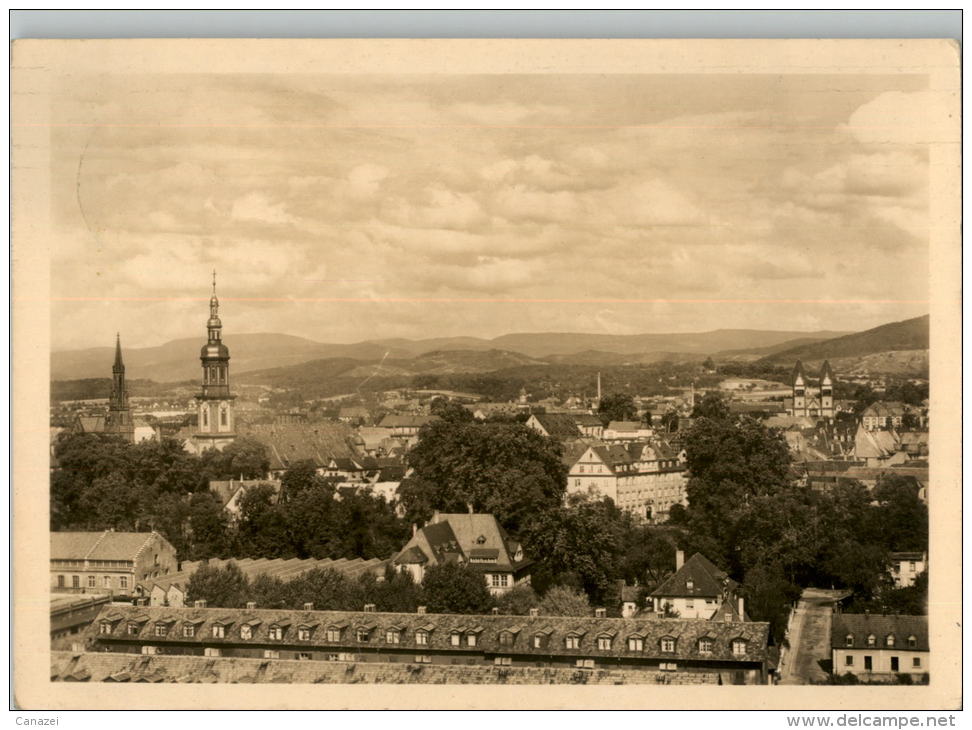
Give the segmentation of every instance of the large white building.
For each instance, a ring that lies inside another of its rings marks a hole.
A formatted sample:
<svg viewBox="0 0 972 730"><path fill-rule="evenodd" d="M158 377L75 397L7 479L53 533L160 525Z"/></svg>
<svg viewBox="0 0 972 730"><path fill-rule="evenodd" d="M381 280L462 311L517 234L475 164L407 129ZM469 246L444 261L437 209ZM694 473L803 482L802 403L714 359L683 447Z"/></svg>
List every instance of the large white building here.
<svg viewBox="0 0 972 730"><path fill-rule="evenodd" d="M590 494L611 499L619 507L643 519L659 523L667 520L670 509L675 504L687 505L686 488L687 481L683 454L663 441L655 440L651 442L635 442L624 444L599 444L587 446L569 466L567 494Z"/></svg>

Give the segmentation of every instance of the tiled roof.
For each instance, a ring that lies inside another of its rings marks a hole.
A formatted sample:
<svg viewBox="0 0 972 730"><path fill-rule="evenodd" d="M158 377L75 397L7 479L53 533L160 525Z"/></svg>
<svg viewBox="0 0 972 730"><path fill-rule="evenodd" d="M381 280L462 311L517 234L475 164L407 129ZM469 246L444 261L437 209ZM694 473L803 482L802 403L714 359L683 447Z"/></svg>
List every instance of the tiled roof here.
<svg viewBox="0 0 972 730"><path fill-rule="evenodd" d="M280 480L229 480L211 480L209 483L209 489L217 495L224 507L240 489L246 490L259 485L266 485L273 488L275 496L279 496L281 485Z"/></svg>
<svg viewBox="0 0 972 730"><path fill-rule="evenodd" d="M640 422L634 421L610 421L606 428L607 430L618 431L625 431L629 432L642 430L645 427Z"/></svg>
<svg viewBox="0 0 972 730"><path fill-rule="evenodd" d="M895 560L924 561L926 555L922 552L890 552L890 559Z"/></svg>
<svg viewBox="0 0 972 730"><path fill-rule="evenodd" d="M726 598L709 620L714 621L730 622L749 621L750 619L744 608L744 612L741 617L738 608L738 601Z"/></svg>
<svg viewBox="0 0 972 730"><path fill-rule="evenodd" d="M872 431L865 429L862 424L858 429L855 435L855 442L854 453L857 458L886 458L894 454L897 449L897 435L889 431Z"/></svg>
<svg viewBox="0 0 972 730"><path fill-rule="evenodd" d="M430 416L391 414L387 414L378 425L382 428L419 428L433 421L438 420L438 416Z"/></svg>
<svg viewBox="0 0 972 730"><path fill-rule="evenodd" d="M489 556L495 556L495 561L483 564L484 569L502 568L512 570L529 562L514 563L512 556L516 546L491 514L437 514L431 522L417 532L394 559L394 563L411 563L419 560L418 550L434 564L461 559L467 563L472 556L485 560L488 551Z"/></svg>
<svg viewBox="0 0 972 730"><path fill-rule="evenodd" d="M929 651L927 616L859 614L835 613L831 620L831 648L888 648L887 637L892 634L894 638L893 648L901 650ZM868 646L868 638L872 634L875 638L874 645ZM914 637L916 646L910 646L909 637ZM851 645L846 641L849 634L852 638Z"/></svg>
<svg viewBox="0 0 972 730"><path fill-rule="evenodd" d="M570 414L570 417L576 425L586 427L604 427L599 417L593 414L580 413L582 414Z"/></svg>
<svg viewBox="0 0 972 730"><path fill-rule="evenodd" d="M267 448L271 470L287 469L291 464L305 460L312 460L318 468L326 467L331 458L344 458L352 456L352 450L348 442L353 433L351 427L346 424L318 422L309 424L266 424L254 425L241 430L241 434L254 438Z"/></svg>
<svg viewBox="0 0 972 730"><path fill-rule="evenodd" d="M723 595L725 588L734 589L739 585L728 577L726 573L715 566L710 560L699 553L695 553L692 557L688 559L678 571L663 582L651 595L655 597L718 597ZM692 587L688 588L691 580Z"/></svg>
<svg viewBox="0 0 972 730"><path fill-rule="evenodd" d="M278 643L282 646L344 646L357 644L354 634L345 630L339 642L326 642L327 627L371 628L370 640L360 646L391 646L384 643L385 630L395 627L403 632L394 648L408 650L413 646L425 650L467 653L468 647L453 647L451 633L479 633L476 652L525 655L592 656L739 662L762 662L766 656L768 624L760 622L719 623L698 619L617 618L386 613L368 612L260 610L112 606L104 609L92 625L92 636L101 641L109 638L162 645L170 641L210 646L237 645L250 641L259 645ZM172 638L155 636L155 623L171 617L177 618ZM252 640L240 639L239 624L244 617L262 622L252 627ZM183 636L180 626L182 621L202 619L191 638ZM319 625L307 640L301 640L292 627L300 625ZM626 638L636 634L645 638L643 651L629 650ZM533 635L549 631L550 641L544 648L533 648ZM210 627L218 622L232 622L222 638L213 637ZM435 625L424 645L415 644L415 631ZM272 640L269 635L270 626L287 626L282 640ZM703 637L712 637L714 645L710 653L700 653L699 639ZM110 623L111 633L100 633L101 620L113 614L121 619ZM610 649L598 649L597 636L616 636ZM511 645L500 645L500 633L517 629ZM746 642L745 654L733 654L732 643L737 638ZM564 640L569 635L580 636L578 649L568 649ZM662 652L662 638L674 639L674 652ZM131 623L140 614L148 617L144 623Z"/></svg>
<svg viewBox="0 0 972 730"><path fill-rule="evenodd" d="M77 423L83 433L101 433L105 431L105 425L106 419L104 415L99 415L95 416L78 416Z"/></svg>
<svg viewBox="0 0 972 730"><path fill-rule="evenodd" d="M910 410L906 404L895 401L876 401L870 405L862 412L862 416L867 417L899 417L906 413Z"/></svg>
<svg viewBox="0 0 972 730"><path fill-rule="evenodd" d="M617 444L608 445L604 444L590 447L599 458L611 471L615 473L623 471L623 467L628 467L634 464L634 460L631 455L625 447Z"/></svg>
<svg viewBox="0 0 972 730"><path fill-rule="evenodd" d="M164 540L159 534L151 532L146 533L106 531L102 532L51 532L51 560L120 560L134 561L139 550L148 545L155 539Z"/></svg>
<svg viewBox="0 0 972 730"><path fill-rule="evenodd" d="M577 438L581 436L580 431L573 417L565 414L534 414L533 418L535 418L550 437L554 438L565 439Z"/></svg>

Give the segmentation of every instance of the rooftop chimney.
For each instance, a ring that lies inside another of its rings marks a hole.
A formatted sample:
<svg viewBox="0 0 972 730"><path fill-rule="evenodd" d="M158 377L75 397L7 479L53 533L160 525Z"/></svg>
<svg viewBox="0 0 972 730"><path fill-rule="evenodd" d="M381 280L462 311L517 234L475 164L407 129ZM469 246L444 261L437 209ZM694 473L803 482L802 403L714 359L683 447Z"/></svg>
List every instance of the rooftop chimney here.
<svg viewBox="0 0 972 730"><path fill-rule="evenodd" d="M303 610L308 611L313 611L314 609L314 603L312 602L305 602L303 605Z"/></svg>
<svg viewBox="0 0 972 730"><path fill-rule="evenodd" d="M539 615L539 608L534 607L529 609L529 616L532 617L538 617Z"/></svg>
<svg viewBox="0 0 972 730"><path fill-rule="evenodd" d="M203 599L199 599L194 602L194 607L197 608L206 608L207 606L207 601Z"/></svg>
<svg viewBox="0 0 972 730"><path fill-rule="evenodd" d="M497 607L493 607L491 610L491 614L494 615L499 615L500 611L501 610Z"/></svg>
<svg viewBox="0 0 972 730"><path fill-rule="evenodd" d="M256 602L254 601L248 601L246 604L246 609L249 610L255 610L256 608Z"/></svg>
<svg viewBox="0 0 972 730"><path fill-rule="evenodd" d="M676 550L676 563L675 567L676 571L680 570L683 566L684 562L684 551L679 549L680 550Z"/></svg>
<svg viewBox="0 0 972 730"><path fill-rule="evenodd" d="M427 612L427 607L423 605L417 606L416 610L417 614L426 614Z"/></svg>
<svg viewBox="0 0 972 730"><path fill-rule="evenodd" d="M414 537L417 533L417 525L416 523L412 523L411 528L412 526L412 534Z"/></svg>
<svg viewBox="0 0 972 730"><path fill-rule="evenodd" d="M364 605L364 612L375 612L376 608L375 604L371 603L369 603Z"/></svg>
<svg viewBox="0 0 972 730"><path fill-rule="evenodd" d="M741 621L745 620L744 603L744 599L741 595L738 598L738 610L739 616Z"/></svg>
<svg viewBox="0 0 972 730"><path fill-rule="evenodd" d="M598 607L594 611L595 618L606 618L606 608Z"/></svg>
<svg viewBox="0 0 972 730"><path fill-rule="evenodd" d="M467 503L467 510L469 514L474 514L474 509L472 504L471 503Z"/></svg>

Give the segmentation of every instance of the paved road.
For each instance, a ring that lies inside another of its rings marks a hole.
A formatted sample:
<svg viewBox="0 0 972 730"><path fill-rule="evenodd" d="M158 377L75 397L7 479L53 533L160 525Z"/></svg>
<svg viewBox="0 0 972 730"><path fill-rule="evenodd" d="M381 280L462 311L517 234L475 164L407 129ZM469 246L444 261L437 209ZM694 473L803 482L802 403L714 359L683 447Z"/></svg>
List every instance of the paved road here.
<svg viewBox="0 0 972 730"><path fill-rule="evenodd" d="M796 608L789 636L790 649L780 667L781 684L798 684L827 683L828 676L817 662L830 658L830 623L833 605L839 594L833 591L809 588L804 590Z"/></svg>

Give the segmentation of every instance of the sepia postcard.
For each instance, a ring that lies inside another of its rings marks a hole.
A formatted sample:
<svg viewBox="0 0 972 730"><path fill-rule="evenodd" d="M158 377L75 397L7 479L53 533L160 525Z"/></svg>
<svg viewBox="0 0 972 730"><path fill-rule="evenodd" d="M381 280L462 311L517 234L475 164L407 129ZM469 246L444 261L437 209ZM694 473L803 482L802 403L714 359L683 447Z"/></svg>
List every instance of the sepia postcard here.
<svg viewBox="0 0 972 730"><path fill-rule="evenodd" d="M11 61L13 328L13 697L22 709L860 709L945 710L961 707L960 53L954 42L929 40L114 40L14 42Z"/></svg>

